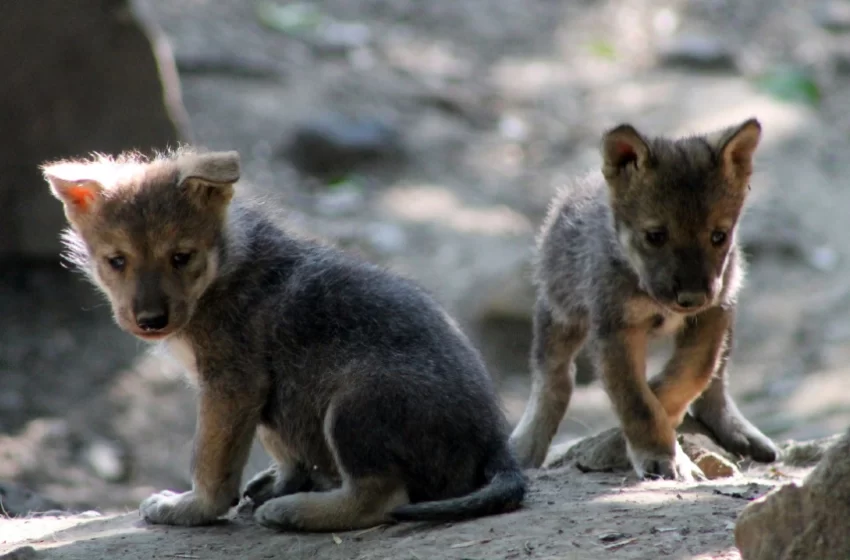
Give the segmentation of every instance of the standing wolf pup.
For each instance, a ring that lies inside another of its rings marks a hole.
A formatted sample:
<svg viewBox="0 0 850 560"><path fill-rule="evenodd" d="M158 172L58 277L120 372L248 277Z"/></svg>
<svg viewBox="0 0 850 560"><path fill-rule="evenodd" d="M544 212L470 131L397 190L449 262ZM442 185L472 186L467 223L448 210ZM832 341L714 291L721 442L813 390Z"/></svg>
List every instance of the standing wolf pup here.
<svg viewBox="0 0 850 560"><path fill-rule="evenodd" d="M199 407L192 467L192 490L184 493L165 491L144 499L139 509L148 522L196 526L216 520L238 501L242 473L255 432L276 464L249 482L244 492L258 507L253 515L262 525L282 529L333 531L367 527L392 520L449 520L504 512L520 507L527 483L508 445L506 423L481 357L449 316L418 286L334 249L285 233L260 214L230 202L241 169L237 152L203 153L184 151L148 160L132 155L48 164L42 168L54 194L62 201L71 227L65 235L70 257L108 296L118 326L142 339L161 342L183 364L199 389Z"/></svg>
<svg viewBox="0 0 850 560"><path fill-rule="evenodd" d="M603 171L575 182L554 200L540 236L536 276L538 295L534 319L534 340L531 358L533 383L529 402L510 439L523 466L541 466L572 394L575 355L586 342L621 422L631 463L638 475L689 480L703 475L677 444L675 431L689 407L728 450L766 463L776 459L778 451L772 442L742 416L727 391L726 369L731 349L736 298L743 279L743 259L736 240L736 228L749 187L753 156L761 136L760 122L752 119L713 134L678 139L648 138L626 123L606 132L602 143ZM645 371L648 336L675 334L675 351L660 375L648 381Z"/></svg>

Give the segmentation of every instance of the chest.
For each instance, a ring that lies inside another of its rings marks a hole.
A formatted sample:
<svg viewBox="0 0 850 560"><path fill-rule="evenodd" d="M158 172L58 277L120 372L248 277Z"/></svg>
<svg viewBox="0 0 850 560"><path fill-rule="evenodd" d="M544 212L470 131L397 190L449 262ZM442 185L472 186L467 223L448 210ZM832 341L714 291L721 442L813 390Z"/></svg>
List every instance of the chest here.
<svg viewBox="0 0 850 560"><path fill-rule="evenodd" d="M196 386L199 384L199 376L198 363L195 351L189 341L183 338L173 337L164 343L165 354L174 362L182 368L192 384Z"/></svg>
<svg viewBox="0 0 850 560"><path fill-rule="evenodd" d="M681 330L686 325L687 315L672 313L647 298L634 299L626 305L625 319L629 326L645 328L651 337L671 336Z"/></svg>

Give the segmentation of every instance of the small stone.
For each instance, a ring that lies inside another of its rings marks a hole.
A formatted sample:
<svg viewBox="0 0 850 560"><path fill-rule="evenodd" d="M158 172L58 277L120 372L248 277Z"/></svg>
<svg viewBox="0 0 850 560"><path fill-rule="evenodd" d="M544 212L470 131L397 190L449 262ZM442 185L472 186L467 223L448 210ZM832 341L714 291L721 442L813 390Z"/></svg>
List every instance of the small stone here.
<svg viewBox="0 0 850 560"><path fill-rule="evenodd" d="M379 253L386 255L397 254L403 251L407 243L407 237L405 232L400 226L390 223L374 223L367 226L366 231L366 238L370 246Z"/></svg>
<svg viewBox="0 0 850 560"><path fill-rule="evenodd" d="M821 272L829 272L834 270L838 263L838 253L830 247L822 246L824 247L817 247L810 252L808 256L808 262L812 267Z"/></svg>
<svg viewBox="0 0 850 560"><path fill-rule="evenodd" d="M663 64L670 67L683 67L706 70L732 70L736 67L734 55L726 43L719 38L711 36L693 35L681 35L664 42L659 50L659 56Z"/></svg>
<svg viewBox="0 0 850 560"><path fill-rule="evenodd" d="M365 197L361 189L353 185L341 185L332 191L319 196L316 202L316 211L320 214L330 217L336 217L353 214L362 209L365 201Z"/></svg>
<svg viewBox="0 0 850 560"><path fill-rule="evenodd" d="M400 132L387 121L374 117L364 117L354 118L334 113L330 113L301 123L297 127L283 151L299 171L317 175L343 175L366 162L394 159L403 153Z"/></svg>
<svg viewBox="0 0 850 560"><path fill-rule="evenodd" d="M96 441L87 448L84 457L86 461L95 473L101 478L109 482L118 482L126 479L128 472L128 467L124 452L115 445L110 442L102 441Z"/></svg>
<svg viewBox="0 0 850 560"><path fill-rule="evenodd" d="M24 546L13 550L10 552L0 555L0 560L32 560L38 557L37 551L31 546Z"/></svg>
<svg viewBox="0 0 850 560"><path fill-rule="evenodd" d="M318 33L319 37L319 45L323 50L344 51L351 49L361 48L369 43L371 39L371 32L368 26L364 24L355 22L340 22L332 21L324 25L320 26Z"/></svg>
<svg viewBox="0 0 850 560"><path fill-rule="evenodd" d="M843 0L829 0L818 3L814 11L814 19L823 28L833 32L844 32L850 30L850 2Z"/></svg>
<svg viewBox="0 0 850 560"><path fill-rule="evenodd" d="M739 470L734 464L717 454L712 452L706 452L692 459L697 466L702 470L706 477L710 480L733 477L741 474Z"/></svg>

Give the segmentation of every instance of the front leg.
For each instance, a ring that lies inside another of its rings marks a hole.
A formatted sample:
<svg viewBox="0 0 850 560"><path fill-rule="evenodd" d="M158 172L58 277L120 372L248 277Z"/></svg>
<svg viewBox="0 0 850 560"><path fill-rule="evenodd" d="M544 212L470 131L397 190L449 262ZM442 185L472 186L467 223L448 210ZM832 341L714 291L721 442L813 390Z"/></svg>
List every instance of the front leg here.
<svg viewBox="0 0 850 560"><path fill-rule="evenodd" d="M730 452L743 456L751 457L757 461L767 463L775 461L779 456L779 451L772 441L742 415L727 389L727 368L733 340L733 326L730 321L725 347L714 376L707 388L691 407L694 416L710 429L721 445Z"/></svg>
<svg viewBox="0 0 850 560"><path fill-rule="evenodd" d="M192 463L192 491L181 493L166 491L152 495L140 504L140 513L150 523L191 526L209 524L227 512L229 508L238 502L241 474L247 460L254 432L257 424L259 407L252 402L247 394L240 394L227 390L218 390L214 387L202 387L200 397Z"/></svg>
<svg viewBox="0 0 850 560"><path fill-rule="evenodd" d="M689 406L706 388L717 371L724 370L729 354L728 349L731 343L733 316L733 310L722 308L718 306L707 310L695 317L689 317L683 329L677 334L675 351L662 372L650 381L650 386L666 412L674 429L681 423Z"/></svg>
<svg viewBox="0 0 850 560"><path fill-rule="evenodd" d="M639 477L660 477L668 479L691 480L704 477L703 473L683 452L677 441L675 432L664 408L647 383L645 375L646 363L647 333L643 329L631 328L613 331L597 341L595 352L606 388L620 421L626 441L628 455L635 471Z"/></svg>

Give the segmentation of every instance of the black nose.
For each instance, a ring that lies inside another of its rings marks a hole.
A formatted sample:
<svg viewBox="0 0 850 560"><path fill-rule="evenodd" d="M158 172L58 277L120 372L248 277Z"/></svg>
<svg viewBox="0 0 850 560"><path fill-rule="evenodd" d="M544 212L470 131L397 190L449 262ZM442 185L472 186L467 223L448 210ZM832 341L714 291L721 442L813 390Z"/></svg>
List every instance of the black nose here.
<svg viewBox="0 0 850 560"><path fill-rule="evenodd" d="M676 300L679 306L683 308L695 308L703 306L707 301L707 295L703 292L697 292L684 291L676 293Z"/></svg>
<svg viewBox="0 0 850 560"><path fill-rule="evenodd" d="M168 315L166 310L162 312L141 312L136 315L136 320L138 327L145 331L156 331L165 328L168 324Z"/></svg>

